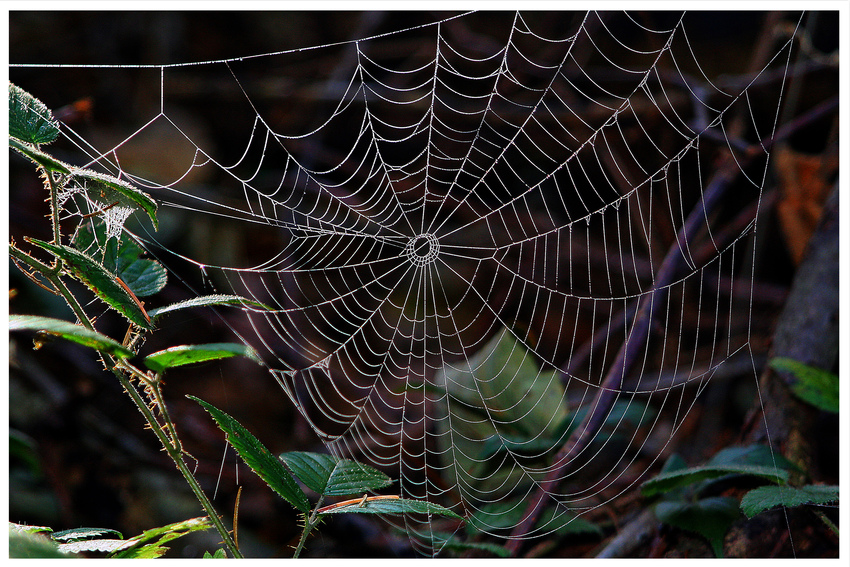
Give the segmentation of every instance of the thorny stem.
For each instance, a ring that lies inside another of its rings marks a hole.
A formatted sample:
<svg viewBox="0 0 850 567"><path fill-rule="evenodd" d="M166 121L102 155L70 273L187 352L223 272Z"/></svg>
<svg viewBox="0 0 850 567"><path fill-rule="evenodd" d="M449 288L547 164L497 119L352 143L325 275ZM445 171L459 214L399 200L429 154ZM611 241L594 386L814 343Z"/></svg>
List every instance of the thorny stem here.
<svg viewBox="0 0 850 567"><path fill-rule="evenodd" d="M154 381L125 360L117 361L107 353L101 353L104 366L112 371L141 413L169 456L174 462L222 538L223 542L235 559L243 557L226 527L195 477L183 459L183 451L174 426L163 400L158 378ZM81 325L90 330L94 330L93 323L61 277L61 260L57 257L53 266L49 266L10 243L9 248L11 257L23 263L46 278L62 296L78 318ZM171 438L165 431L127 376L125 372L142 380L151 387ZM50 194L51 221L55 243L61 245L58 212L58 188L49 172L44 172Z"/></svg>
<svg viewBox="0 0 850 567"><path fill-rule="evenodd" d="M314 527L316 527L321 520L318 516L318 511L321 507L323 502L323 496L320 496L314 508L308 517L305 512L304 517L305 524L300 538L293 555L293 560L299 557L308 536Z"/></svg>
<svg viewBox="0 0 850 567"><path fill-rule="evenodd" d="M126 371L132 374L145 376L143 373L125 361L121 361L116 364L109 364L110 368L140 411L168 454L174 462L221 536L225 545L236 559L243 557L210 501L182 458L183 453L178 440L172 443L152 412L128 378L122 371ZM159 410L167 416L167 410L162 403ZM106 361L113 362L111 357L104 355ZM172 429L172 435L177 435Z"/></svg>
<svg viewBox="0 0 850 567"><path fill-rule="evenodd" d="M182 445L177 434L176 428L173 423L169 413L167 410L161 390L160 374L157 374L153 380L149 380L148 383L154 394L155 399L161 415L171 436L171 440L176 449L182 454Z"/></svg>
<svg viewBox="0 0 850 567"><path fill-rule="evenodd" d="M45 277L62 296L73 311L82 325L90 330L94 330L93 324L76 299L65 284L60 275L60 270L57 259L57 265L53 267L48 266L10 243L9 248L11 257L24 263Z"/></svg>
<svg viewBox="0 0 850 567"><path fill-rule="evenodd" d="M45 169L43 170L43 174L49 188L50 198L50 215L53 233L54 244L59 245L61 244L61 234L59 218L58 189L51 173ZM55 266L59 265L60 260L57 258L55 261Z"/></svg>

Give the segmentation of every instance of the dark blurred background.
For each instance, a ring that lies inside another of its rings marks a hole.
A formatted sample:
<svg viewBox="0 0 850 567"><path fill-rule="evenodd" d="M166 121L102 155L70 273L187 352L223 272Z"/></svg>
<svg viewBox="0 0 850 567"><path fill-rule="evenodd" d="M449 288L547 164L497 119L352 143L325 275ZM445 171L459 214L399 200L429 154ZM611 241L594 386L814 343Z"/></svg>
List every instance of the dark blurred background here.
<svg viewBox="0 0 850 567"><path fill-rule="evenodd" d="M10 520L62 529L83 526L116 528L128 537L155 526L200 515L196 501L111 374L104 372L91 352L57 340L35 353L27 336L10 337L10 422L14 451L10 464ZM17 12L9 13L10 63L119 64L160 64L215 60L343 42L440 20L450 14L411 12ZM243 466L237 466L222 437L206 414L184 395L197 395L237 417L275 453L291 450L321 450L321 444L271 377L248 361L234 360L183 369L169 378L165 391L170 409L190 453L198 460L197 474L226 519L232 515L237 485L243 485L239 515L239 542L248 557L289 556L298 531L296 514ZM771 330L837 171L837 111L793 136L781 163L815 189L803 195L788 195L782 172L772 170L758 231L766 248L757 267L753 344L769 345ZM9 79L39 98L81 136L102 148L112 147L157 115L160 102L160 70L12 68ZM239 63L239 77L267 109L281 131L299 134L317 126L339 98L353 63L348 44ZM236 88L226 65L166 71L167 111L202 147L211 148L225 161L243 151L254 115ZM243 261L249 233L203 218L186 219L177 210L162 208L158 240L169 249L204 262ZM696 50L710 47L715 56L706 62L706 73L744 73L753 42L769 17L762 13L740 13L734 18L712 13L689 24ZM330 521L308 547L308 557L406 556L412 553L405 540L356 516ZM154 126L123 149L122 166L162 184L173 181L193 158L194 149ZM14 154L10 158L10 234L19 243L24 235L49 239L43 188L31 166ZM175 315L144 344L147 352L177 344L233 341L232 332L222 318L209 312ZM71 318L63 303L30 283L10 264L11 312ZM837 68L828 63L814 64L792 80L798 98L792 116L837 94ZM455 24L481 52L491 52L501 44L514 16L507 13L484 13ZM731 439L751 408L752 379L741 388L728 384L708 398L725 406L714 431ZM172 257L161 258L176 271L155 304L167 304L213 288ZM385 57L434 49L432 28L390 37L375 48ZM811 54L828 54L837 49L837 21L824 15L808 27ZM176 545L172 556L193 557L217 546L213 532ZM333 131L309 150L317 164L334 162ZM553 32L576 21L580 14L530 15ZM77 149L63 140L52 149L58 157L77 164L84 160ZM837 466L823 450L818 466L825 482L837 475ZM125 324L106 315L102 318L103 332L121 338ZM201 171L186 182L214 188L218 180ZM677 16L654 12L646 19L658 25L675 23ZM783 14L774 21L777 30L796 22L798 14ZM578 545L563 555L588 553L591 547ZM228 322L238 329L246 323L235 317Z"/></svg>

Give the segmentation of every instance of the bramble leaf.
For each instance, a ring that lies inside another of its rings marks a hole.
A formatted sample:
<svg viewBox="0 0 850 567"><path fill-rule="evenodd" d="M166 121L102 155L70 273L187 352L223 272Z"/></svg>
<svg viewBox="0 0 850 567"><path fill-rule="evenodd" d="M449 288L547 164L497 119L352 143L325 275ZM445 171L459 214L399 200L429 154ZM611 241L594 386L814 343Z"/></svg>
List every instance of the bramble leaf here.
<svg viewBox="0 0 850 567"><path fill-rule="evenodd" d="M252 348L245 345L233 343L211 343L198 345L182 345L169 348L149 355L143 359L144 364L151 370L160 373L170 368L191 364L237 356L243 356L260 363L260 359Z"/></svg>
<svg viewBox="0 0 850 567"><path fill-rule="evenodd" d="M81 540L87 540L99 538L106 535L114 536L115 539L123 539L123 535L116 530L104 528L82 528L75 528L52 533L51 536L54 541L64 543Z"/></svg>
<svg viewBox="0 0 850 567"><path fill-rule="evenodd" d="M164 307L152 309L148 312L149 316L153 319L157 319L163 315L174 311L197 307L203 307L217 305L245 305L255 307L266 310L271 310L271 308L261 303L240 296L232 295L211 295L198 297L175 303Z"/></svg>
<svg viewBox="0 0 850 567"><path fill-rule="evenodd" d="M437 514L458 519L462 518L458 514L442 506L422 500L418 500L398 498L390 498L372 497L362 501L355 501L348 505L331 508L319 514L320 516L347 513L388 514L394 515L405 514Z"/></svg>
<svg viewBox="0 0 850 567"><path fill-rule="evenodd" d="M55 140L59 134L59 124L48 107L41 101L23 89L9 82L9 135L28 144L46 144Z"/></svg>
<svg viewBox="0 0 850 567"><path fill-rule="evenodd" d="M32 146L14 138L9 138L9 146L46 170L52 172L64 174L69 174L73 168L69 165Z"/></svg>
<svg viewBox="0 0 850 567"><path fill-rule="evenodd" d="M792 465L781 456L772 454L767 446L753 445L746 447L732 447L720 451L704 465L663 471L643 484L641 490L646 497L667 493L679 488L704 481L716 479L731 475L751 475L767 479L772 482L785 483L789 476L788 470Z"/></svg>
<svg viewBox="0 0 850 567"><path fill-rule="evenodd" d="M121 279L137 297L146 297L158 292L167 284L167 270L156 260L142 258L144 250L123 231L118 237L107 238L105 224L97 221L93 226L85 225L78 227L73 239L73 246L77 249L97 260L101 260L104 268Z"/></svg>
<svg viewBox="0 0 850 567"><path fill-rule="evenodd" d="M304 452L289 452L281 455L280 457L293 474L306 486L318 494L325 496L340 496L358 494L392 485L392 480L385 474L369 466L350 460L339 460L327 454Z"/></svg>
<svg viewBox="0 0 850 567"><path fill-rule="evenodd" d="M80 190L84 191L91 200L100 204L101 208L114 207L125 208L134 210L140 208L146 212L156 230L158 226L158 220L156 214L157 206L155 201L146 193L127 182L109 175L83 168L73 168L68 179L67 185L75 184Z"/></svg>
<svg viewBox="0 0 850 567"><path fill-rule="evenodd" d="M839 381L838 376L828 371L805 364L791 358L779 357L770 360L770 366L778 371L790 373L795 379L790 387L796 396L806 402L824 411L838 414L840 405L839 388Z"/></svg>
<svg viewBox="0 0 850 567"><path fill-rule="evenodd" d="M790 508L807 504L822 504L837 501L839 497L839 486L810 485L797 488L788 486L775 486L771 485L757 488L750 491L743 496L740 505L742 511L750 518L762 512L778 506L782 506Z"/></svg>
<svg viewBox="0 0 850 567"><path fill-rule="evenodd" d="M659 502L655 508L655 514L659 520L669 525L700 534L708 539L716 556L721 558L723 554L723 539L729 528L740 515L737 499L729 497L711 497L692 502L682 501L678 502L664 501Z"/></svg>
<svg viewBox="0 0 850 567"><path fill-rule="evenodd" d="M198 403L208 411L218 425L220 429L226 433L228 443L235 449L244 462L276 492L284 499L300 511L305 513L310 510L310 504L306 496L281 461L274 456L264 445L236 420L231 416L208 403L194 396L186 396Z"/></svg>
<svg viewBox="0 0 850 567"><path fill-rule="evenodd" d="M30 242L49 251L61 259L70 269L75 278L81 281L95 293L103 301L123 315L130 321L139 327L146 329L153 328L149 317L138 300L132 296L130 292L118 283L115 276L111 274L96 260L72 247L52 244L35 239L26 239Z"/></svg>
<svg viewBox="0 0 850 567"><path fill-rule="evenodd" d="M194 532L206 530L213 526L208 517L199 517L147 530L138 536L126 540L126 545L117 551L109 555L110 558L137 558L148 559L160 557L170 549L164 545L169 542Z"/></svg>
<svg viewBox="0 0 850 567"><path fill-rule="evenodd" d="M51 318L35 316L9 315L9 330L28 330L47 333L120 358L125 358L133 356L132 352L116 341L95 331L90 330L78 324Z"/></svg>
<svg viewBox="0 0 850 567"><path fill-rule="evenodd" d="M433 547L445 551L449 550L462 552L469 551L482 551L490 553L500 558L510 557L510 552L506 547L493 543L484 542L464 541L458 539L456 535L448 532L431 532L431 538L433 542Z"/></svg>

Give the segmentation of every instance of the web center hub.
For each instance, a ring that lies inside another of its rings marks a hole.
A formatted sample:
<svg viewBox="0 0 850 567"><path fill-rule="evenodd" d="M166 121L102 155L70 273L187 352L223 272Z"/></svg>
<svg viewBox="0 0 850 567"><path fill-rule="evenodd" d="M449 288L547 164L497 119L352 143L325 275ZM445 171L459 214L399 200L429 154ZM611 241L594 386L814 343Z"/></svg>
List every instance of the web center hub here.
<svg viewBox="0 0 850 567"><path fill-rule="evenodd" d="M410 239L405 247L404 254L411 262L420 267L431 263L435 261L438 255L439 249L439 244L437 238L433 234L427 233L423 233Z"/></svg>

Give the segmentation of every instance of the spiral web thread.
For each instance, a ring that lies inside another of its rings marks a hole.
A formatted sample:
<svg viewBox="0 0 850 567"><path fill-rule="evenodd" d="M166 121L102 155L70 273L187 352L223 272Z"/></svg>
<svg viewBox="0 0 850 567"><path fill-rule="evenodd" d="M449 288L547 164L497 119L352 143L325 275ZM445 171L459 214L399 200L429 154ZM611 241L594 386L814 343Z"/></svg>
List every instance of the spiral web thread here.
<svg viewBox="0 0 850 567"><path fill-rule="evenodd" d="M486 15L468 14L342 45L351 62L316 127L301 134L277 130L260 94L241 75L246 65L283 69L289 55L317 54L340 44L213 62L148 67L160 72L160 112L114 149L92 157L174 207L269 231L277 245L251 266L218 266L192 260L217 286L272 306L272 310L246 309L251 331L244 339L262 353L275 379L333 453L362 460L391 473L402 496L438 502L474 520L478 531L520 539L548 534L634 488L635 468L654 464L709 381L731 361L751 361L749 292L756 221L769 152L759 143L773 134L782 91L763 99L750 95L758 84L784 82L792 37L782 38L754 72L719 83L708 43L695 44L690 30L703 15L684 14L654 25L626 13L516 14L498 31L501 43L469 40L470 27ZM224 65L239 104L252 107L254 118L241 157L226 162L194 140L171 109L170 84L184 74ZM177 179L156 183L121 167L120 147L157 123L194 146L195 159ZM396 520L423 554L438 554L456 523L414 517ZM735 162L736 195L711 211L705 203L714 169L724 155ZM521 514L542 488L548 521L517 534ZM222 184L219 193L199 192L185 180L198 170L215 170ZM654 304L651 330L638 333L641 302ZM331 135L336 153L320 159L309 151ZM411 52L401 54L380 48L407 35ZM658 275L669 252L681 265L661 282ZM565 460L562 449L570 439L583 438L582 449ZM584 417L604 411L605 426L590 428ZM616 355L623 345L637 349L628 363ZM609 404L600 403L599 389L608 393Z"/></svg>

